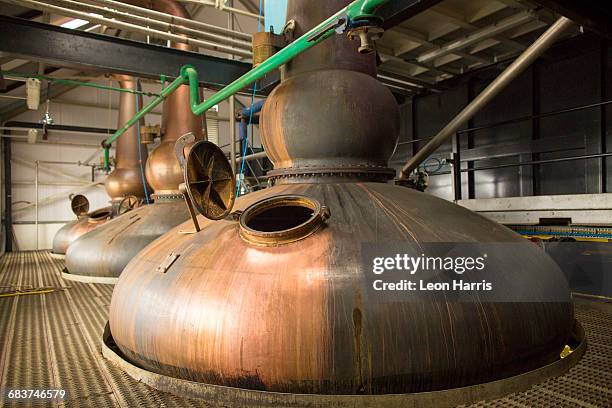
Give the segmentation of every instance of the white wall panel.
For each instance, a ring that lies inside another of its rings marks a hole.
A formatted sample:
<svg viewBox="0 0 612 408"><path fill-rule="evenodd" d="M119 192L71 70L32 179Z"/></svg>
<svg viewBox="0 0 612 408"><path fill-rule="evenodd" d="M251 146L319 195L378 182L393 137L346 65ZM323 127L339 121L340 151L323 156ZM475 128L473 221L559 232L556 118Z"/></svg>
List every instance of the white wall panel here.
<svg viewBox="0 0 612 408"><path fill-rule="evenodd" d="M81 87L62 95L50 103L50 112L56 124L113 129L117 127L117 111L106 106L117 107L119 101L117 92ZM63 198L52 203L39 206L38 217L40 221L68 221L74 219L70 206L68 194L79 187L73 185L76 180L45 171L41 166L46 166L82 179L83 183L91 182L90 168L85 166L46 164L41 164L39 175L39 200L60 193L65 193ZM62 161L84 161L96 152L105 135L67 133L69 132L49 132L49 140L55 142L91 144L92 147L41 144L13 143L13 158L20 158L33 162L37 160ZM35 173L33 168L13 161L12 165L13 177L13 202L25 201L34 203L36 195L34 185ZM34 249L36 240L35 225L15 225L15 233L21 249ZM102 187L92 187L82 192L90 200L90 210L107 206L110 200ZM39 248L51 248L53 236L63 224L40 224L39 229ZM44 114L46 107L43 103L38 111L27 111L11 120L38 123ZM35 220L35 208L30 208L23 211L18 211L24 204L14 205L14 222L26 222ZM221 146L229 144L229 121L219 121L219 142ZM229 104L225 101L219 105L219 118L230 118ZM148 114L145 122L150 125L161 124L161 114ZM255 148L261 146L258 126L254 126L253 136ZM158 92L160 87L155 84L143 83L144 91ZM95 181L104 182L106 176L98 170L95 174ZM238 98L246 105L250 105L251 100L247 95ZM100 150L95 160L99 162L103 158ZM206 90L205 97L209 97L215 92ZM97 105L101 107L81 106L77 104ZM58 184L65 183L65 185L47 185L47 183ZM145 97L145 104L152 98ZM222 148L229 153L229 146ZM155 109L161 113L162 106ZM117 82L112 82L112 86L117 86Z"/></svg>

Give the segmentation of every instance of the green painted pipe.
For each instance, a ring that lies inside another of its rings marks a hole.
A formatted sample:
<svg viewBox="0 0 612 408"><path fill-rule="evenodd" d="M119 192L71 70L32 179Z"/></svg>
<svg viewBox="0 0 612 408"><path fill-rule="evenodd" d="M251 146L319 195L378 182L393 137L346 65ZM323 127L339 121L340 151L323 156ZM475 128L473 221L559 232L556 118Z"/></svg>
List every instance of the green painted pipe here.
<svg viewBox="0 0 612 408"><path fill-rule="evenodd" d="M135 124L143 117L162 102L180 86L185 83L184 77L179 77L167 86L167 87L163 89L159 96L152 100L135 115L121 128L117 129L115 133L103 142L103 147L111 144L131 127Z"/></svg>
<svg viewBox="0 0 612 408"><path fill-rule="evenodd" d="M87 87L112 91L130 93L148 96L158 96L158 94L147 92L139 91L123 88L111 87L93 83L69 79L55 78L50 76L10 71L0 71L3 76L22 78L26 79L31 78L40 79L54 83Z"/></svg>
<svg viewBox="0 0 612 408"><path fill-rule="evenodd" d="M350 19L355 20L374 17L375 18L380 17L375 14L376 9L388 1L389 0L365 0L363 1L357 1L353 2L347 6L347 10L346 12Z"/></svg>
<svg viewBox="0 0 612 408"><path fill-rule="evenodd" d="M198 75L196 70L192 67L187 66L182 68L181 75L190 81L190 105L194 114L199 115L248 86L272 70L288 62L298 55L335 34L338 27L346 23L346 19L355 20L374 17L374 10L389 0L356 0L306 33L247 73L224 88L203 102L199 102L198 81Z"/></svg>
<svg viewBox="0 0 612 408"><path fill-rule="evenodd" d="M109 155L111 154L109 153L110 147L108 146L109 147L104 147L104 165L103 169L106 171L110 170Z"/></svg>
<svg viewBox="0 0 612 408"><path fill-rule="evenodd" d="M204 101L199 100L199 84L197 70L191 66L183 66L178 78L162 91L161 95L147 105L123 127L119 129L109 138L103 142L103 146L109 145L114 141L138 120L160 103L169 94L182 84L189 83L190 91L190 105L192 112L196 115L201 115L214 106L245 88L271 71L288 62L298 55L335 34L338 28L351 21L378 17L375 13L376 9L389 0L356 0L316 26L284 48L251 70Z"/></svg>
<svg viewBox="0 0 612 408"><path fill-rule="evenodd" d="M135 124L148 113L151 111L163 101L179 87L185 83L185 79L181 75L161 91L160 95L146 105L122 127L116 130L114 134L101 143L105 150L104 163L104 168L109 168L108 156L107 152L111 144L131 127Z"/></svg>

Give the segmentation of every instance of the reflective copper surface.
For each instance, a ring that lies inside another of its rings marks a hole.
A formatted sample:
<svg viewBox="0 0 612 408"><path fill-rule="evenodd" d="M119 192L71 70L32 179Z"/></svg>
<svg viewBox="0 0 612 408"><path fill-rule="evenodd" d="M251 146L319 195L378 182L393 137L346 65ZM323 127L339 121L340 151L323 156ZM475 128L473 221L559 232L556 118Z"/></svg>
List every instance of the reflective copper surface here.
<svg viewBox="0 0 612 408"><path fill-rule="evenodd" d="M398 110L389 91L374 79L374 58L357 53L358 41L351 42L344 36L335 36L293 61L283 82L270 94L261 116L263 142L276 170L271 173L276 186L237 198L233 211L242 211L263 200L284 195L306 197L328 208L325 224L290 242L260 242L241 235L241 226L233 217L214 222L199 216L200 232L187 235L179 231L194 230L191 220L175 228L136 254L123 272L113 292L109 317L110 331L124 358L143 368L172 377L233 387L292 393L355 394L405 393L443 389L486 382L528 371L558 359L575 323L567 283L557 265L534 245L504 227L443 199L384 182L388 174L386 166L397 140ZM549 286L562 289L562 301L555 303L522 303L450 302L442 291L431 301L378 301L367 296L364 283L366 270L362 265L361 244L371 242L401 242L414 249L426 242L509 242L517 252L509 252L490 265L492 273L512 276L521 289L543 294ZM348 0L317 2L290 0L287 17L296 19L297 36L347 4Z"/></svg>
<svg viewBox="0 0 612 408"><path fill-rule="evenodd" d="M138 133L139 125L133 125L116 141L115 160L115 168L107 178L105 184L106 191L112 200L118 200L131 195L140 198L144 198L145 194L143 183L144 178L142 173L147 159L148 153L146 146L139 143ZM118 123L120 127L136 114L136 95L128 93L120 93ZM115 79L119 80L120 87L124 89L137 90L137 85L131 76L115 75ZM138 106L142 108L142 97L138 97ZM144 126L144 120L140 120L140 126ZM152 189L147 186L148 192Z"/></svg>
<svg viewBox="0 0 612 408"><path fill-rule="evenodd" d="M197 140L205 139L205 116L196 116L192 113L189 104L189 89L188 84L180 87L164 101L162 124L162 143L151 152L150 157L146 164L146 178L157 194L178 194L178 186L183 180L183 173L174 153L174 143L181 136L190 132L194 134ZM190 18L189 12L179 2L172 0L129 0L130 3L152 8L156 10L181 17ZM172 43L173 48L189 51L194 51L193 47L180 43Z"/></svg>
<svg viewBox="0 0 612 408"><path fill-rule="evenodd" d="M274 247L255 246L241 238L236 221L209 221L200 216L201 233L186 236L178 231L194 229L189 221L164 235L134 257L121 276L113 294L109 319L112 337L129 360L146 369L174 377L222 385L281 392L353 394L412 392L455 387L506 377L556 360L573 326L571 303L559 304L516 304L446 303L442 293L437 303L383 303L369 301L364 291L360 252L362 242L405 241L407 245L420 242L511 242L521 247L521 263L512 252L503 264L491 266L500 273L511 273L528 288L567 284L557 266L534 245L505 228L450 202L412 190L383 183L297 183L280 185L238 198L234 210L243 210L252 203L282 194L298 194L310 197L329 207L331 214L324 227L301 241ZM157 270L171 253L179 257L165 273Z"/></svg>
<svg viewBox="0 0 612 408"><path fill-rule="evenodd" d="M84 234L102 225L112 217L112 207L109 206L95 211L66 224L61 228L58 231L54 237L52 247L52 253L58 255L65 255L68 247L77 239Z"/></svg>
<svg viewBox="0 0 612 408"><path fill-rule="evenodd" d="M60 255L65 255L69 245L84 234L100 226L110 219L118 214L117 209L122 199L128 196L134 196L140 198L144 197L143 175L144 163L141 170L140 160L145 161L147 157L147 147L138 143L138 128L136 125L128 129L124 135L117 140L115 154L115 168L107 178L105 182L105 188L113 204L109 207L97 210L65 225L57 232L54 238L52 253ZM118 126L123 126L136 112L136 95L131 93L121 92L119 98ZM120 88L135 90L136 84L131 76L117 75L115 77L119 82ZM139 98L139 106L142 106L142 98Z"/></svg>
<svg viewBox="0 0 612 408"><path fill-rule="evenodd" d="M174 142L182 135L190 132L195 134L195 141L205 139L205 119L192 115L189 105L189 86L182 86L164 101L162 120L162 134L160 143L149 155L146 165L146 179L154 191L153 203L138 208L116 218L106 225L83 236L72 244L66 255L66 265L69 272L74 274L103 277L118 277L127 263L143 248L152 241L178 224L189 218L189 213L177 186L183 181L182 170L174 153ZM156 10L184 17L190 17L185 8L177 2L168 0L156 0L152 1L129 1L138 5L150 6ZM192 49L184 44L173 44L174 47L188 50Z"/></svg>

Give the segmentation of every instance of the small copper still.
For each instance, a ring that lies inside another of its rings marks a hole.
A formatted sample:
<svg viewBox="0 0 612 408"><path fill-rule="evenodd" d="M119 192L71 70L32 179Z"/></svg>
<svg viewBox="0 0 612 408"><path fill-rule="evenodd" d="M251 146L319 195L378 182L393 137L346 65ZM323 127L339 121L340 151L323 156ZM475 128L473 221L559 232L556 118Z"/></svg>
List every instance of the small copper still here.
<svg viewBox="0 0 612 408"><path fill-rule="evenodd" d="M52 253L56 255L65 255L69 246L82 235L99 227L111 219L120 215L137 206L143 199L145 195L141 163L146 163L148 152L145 146L138 144L137 130L139 126L133 126L117 142L115 156L115 170L106 178L105 189L111 200L111 205L88 214L89 202L85 203L86 198L82 195L76 195L71 200L72 209L78 219L68 223L59 230L54 237ZM142 104L142 98L132 93L122 92L120 96L118 122L120 127L136 113L136 103ZM114 75L122 89L133 90L137 89L136 83L132 77L121 75ZM85 204L87 209L83 210Z"/></svg>

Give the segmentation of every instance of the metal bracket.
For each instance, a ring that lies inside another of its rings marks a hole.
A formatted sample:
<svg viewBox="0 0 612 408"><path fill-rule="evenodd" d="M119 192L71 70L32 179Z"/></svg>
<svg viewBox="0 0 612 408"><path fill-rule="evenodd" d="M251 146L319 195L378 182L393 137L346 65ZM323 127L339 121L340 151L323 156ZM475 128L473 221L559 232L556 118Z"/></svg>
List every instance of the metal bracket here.
<svg viewBox="0 0 612 408"><path fill-rule="evenodd" d="M181 168L184 168L185 158L184 150L185 146L191 143L195 142L195 136L191 131L181 136L176 140L175 145L175 155L180 164Z"/></svg>
<svg viewBox="0 0 612 408"><path fill-rule="evenodd" d="M179 186L179 190L180 190L182 194L189 211L192 220L196 231L180 231L184 234L189 234L196 233L202 231L197 220L197 216L193 207L193 205L189 196L187 190L185 183L181 183Z"/></svg>
<svg viewBox="0 0 612 408"><path fill-rule="evenodd" d="M327 34L332 29L336 31L336 33L340 34L345 32L349 19L347 15L339 16L338 19L331 22L327 25L321 28L320 30L309 37L307 39L308 42L316 42Z"/></svg>
<svg viewBox="0 0 612 408"><path fill-rule="evenodd" d="M281 32L281 35L283 35L287 44L291 43L294 39L294 34L296 23L294 19L290 19L292 20L287 21Z"/></svg>
<svg viewBox="0 0 612 408"><path fill-rule="evenodd" d="M156 267L156 272L161 273L166 273L178 258L179 258L180 254L175 253L171 252L160 265Z"/></svg>

